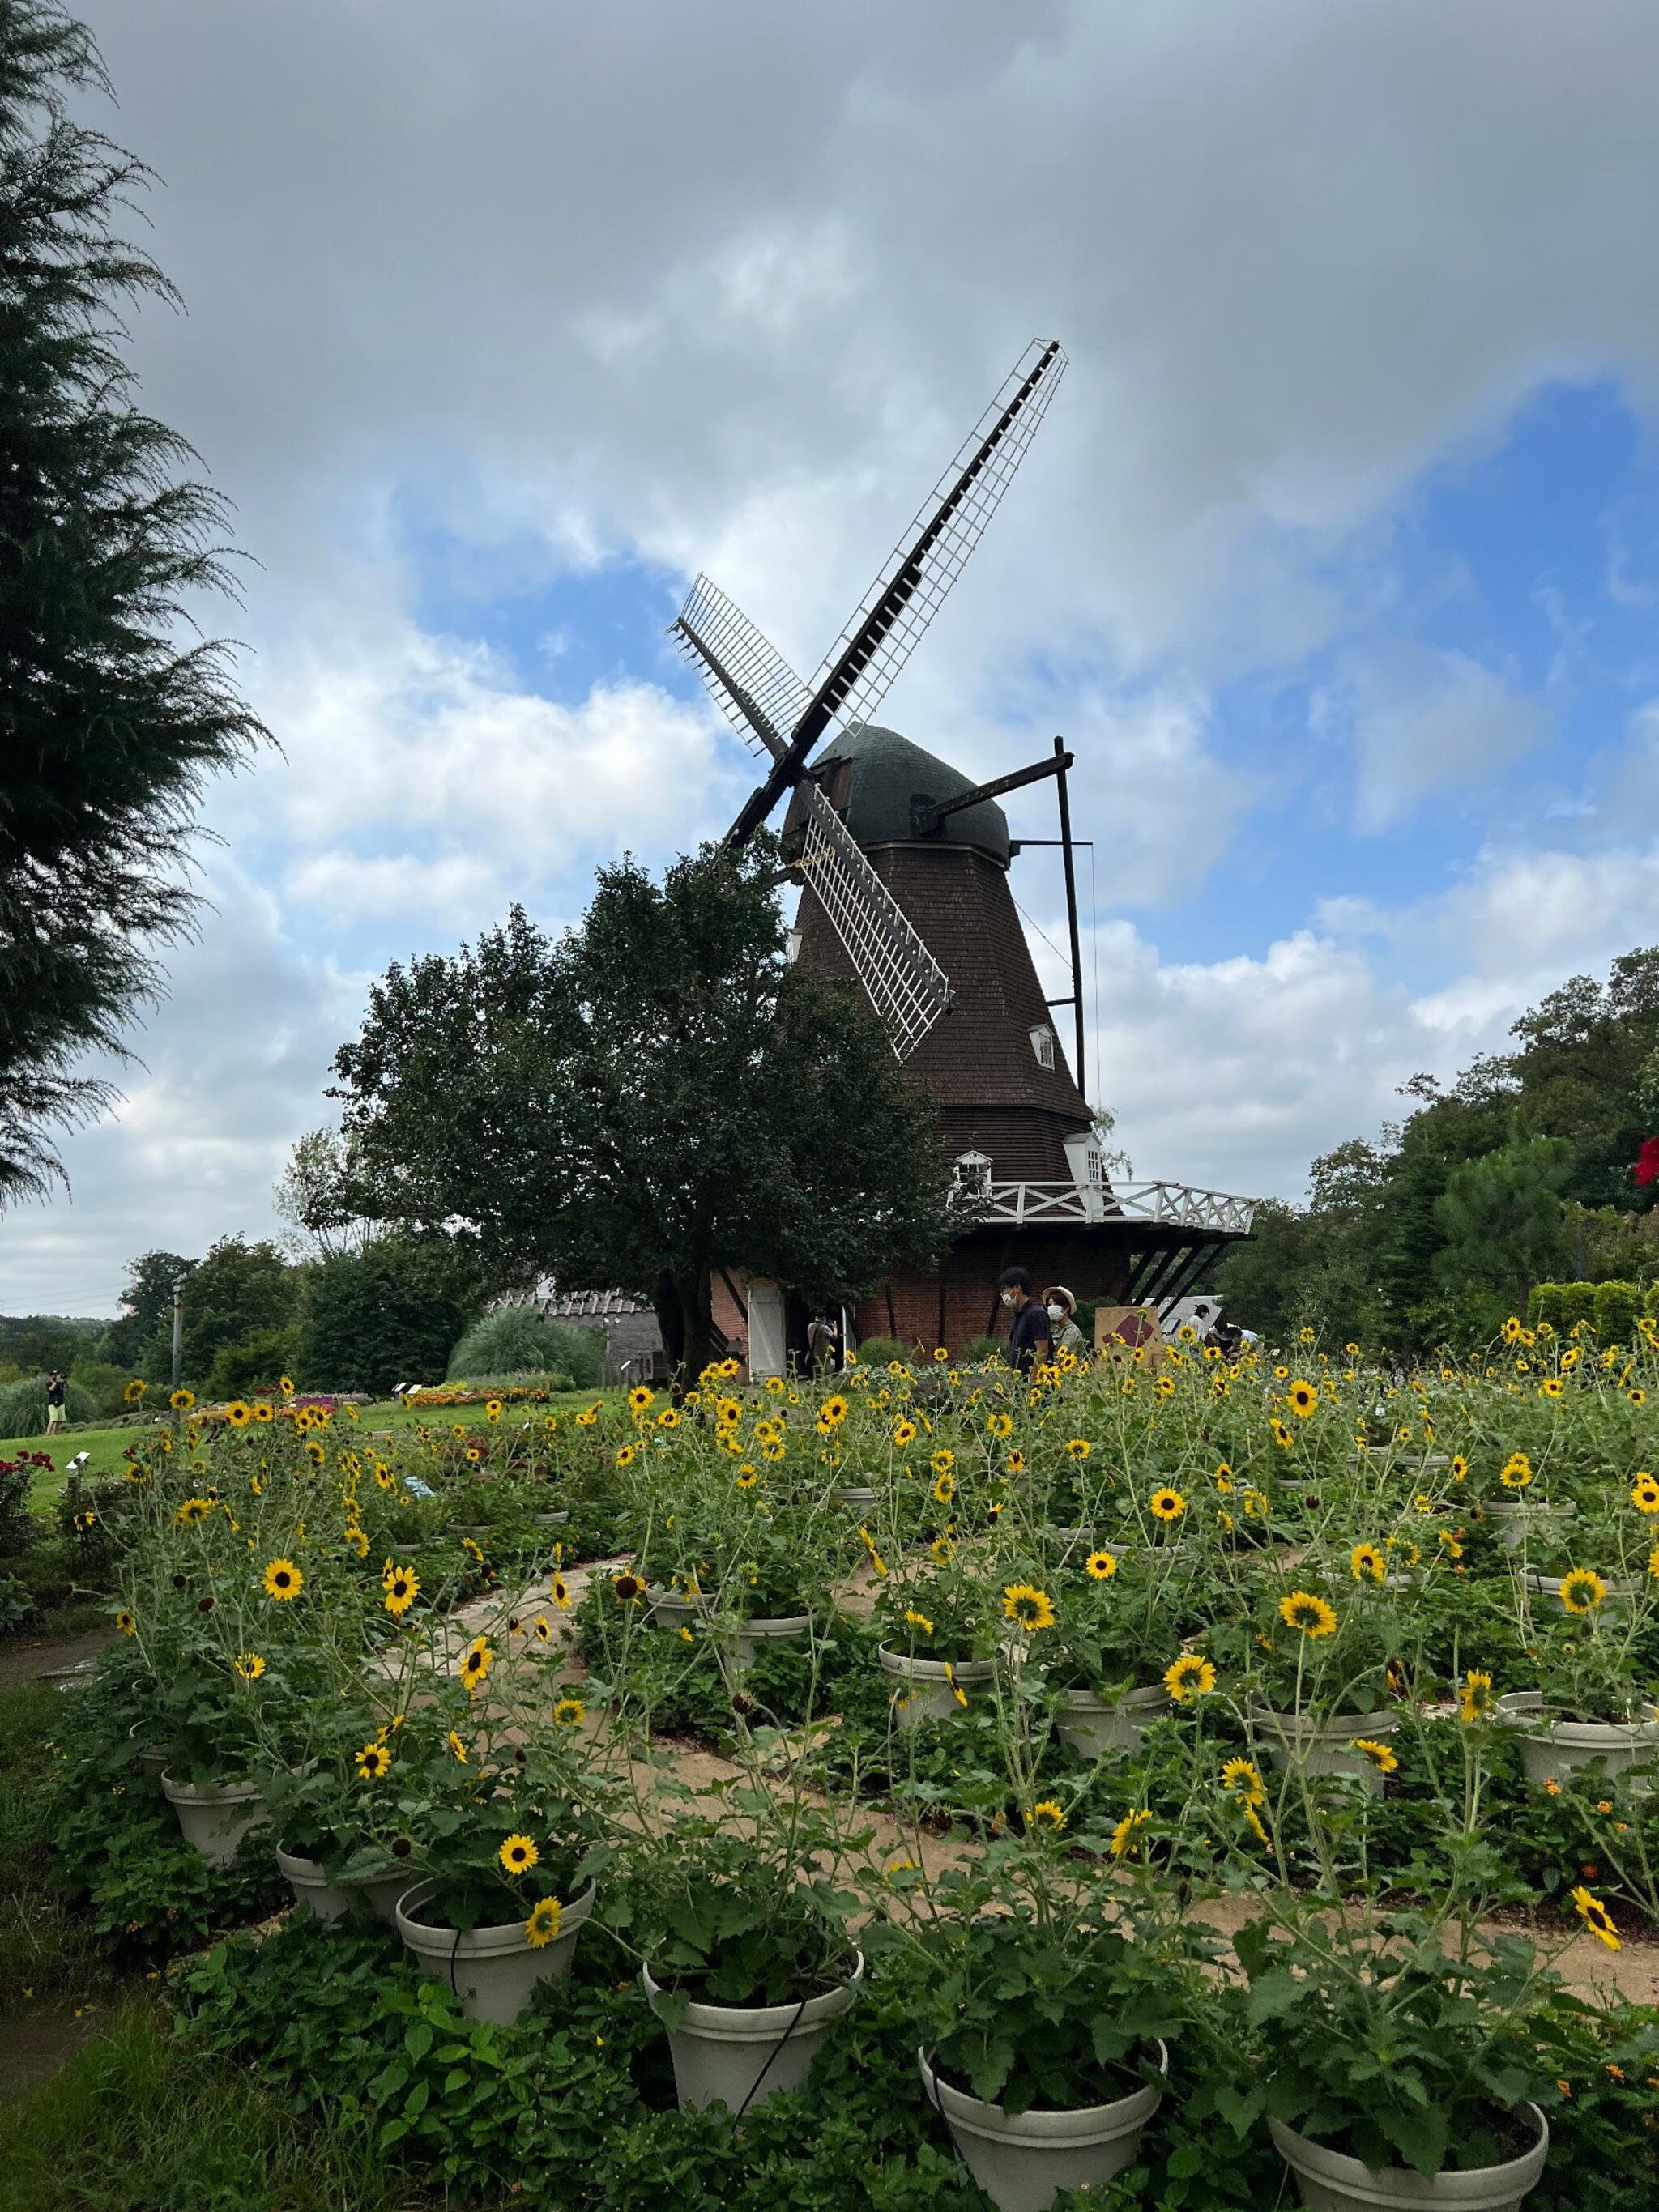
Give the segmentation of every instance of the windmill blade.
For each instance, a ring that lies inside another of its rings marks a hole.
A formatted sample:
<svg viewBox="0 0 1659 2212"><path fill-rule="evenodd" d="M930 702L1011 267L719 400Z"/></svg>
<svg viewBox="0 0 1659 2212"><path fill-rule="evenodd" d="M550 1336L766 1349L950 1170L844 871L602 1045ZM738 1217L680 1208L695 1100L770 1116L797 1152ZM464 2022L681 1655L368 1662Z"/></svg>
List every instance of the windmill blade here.
<svg viewBox="0 0 1659 2212"><path fill-rule="evenodd" d="M816 784L806 784L806 835L798 866L805 884L818 900L854 965L873 1007L888 1029L896 1056L902 1062L951 1002L948 978Z"/></svg>
<svg viewBox="0 0 1659 2212"><path fill-rule="evenodd" d="M723 713L750 749L780 759L810 700L808 687L753 623L706 574L699 574L671 631L683 656L696 668Z"/></svg>
<svg viewBox="0 0 1659 2212"><path fill-rule="evenodd" d="M944 474L826 658L787 747L735 821L727 842L742 842L766 818L782 791L798 781L809 755L829 730L867 720L887 691L974 549L1036 433L1067 362L1057 342L1033 342Z"/></svg>

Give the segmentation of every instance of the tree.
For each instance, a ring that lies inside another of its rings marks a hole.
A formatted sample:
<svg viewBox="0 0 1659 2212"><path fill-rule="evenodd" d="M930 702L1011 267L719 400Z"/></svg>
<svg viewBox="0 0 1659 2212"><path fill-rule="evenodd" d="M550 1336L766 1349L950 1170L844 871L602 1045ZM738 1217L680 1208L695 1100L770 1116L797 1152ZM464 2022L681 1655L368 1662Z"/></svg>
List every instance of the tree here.
<svg viewBox="0 0 1659 2212"><path fill-rule="evenodd" d="M251 1243L240 1235L220 1238L189 1275L185 1299L182 1370L185 1379L195 1385L205 1382L220 1350L243 1344L264 1331L281 1328L292 1319L298 1305L300 1271L291 1267L274 1243L265 1239Z"/></svg>
<svg viewBox="0 0 1659 2212"><path fill-rule="evenodd" d="M444 1238L391 1235L377 1237L359 1250L330 1253L312 1265L307 1273L295 1358L307 1388L359 1391L385 1398L399 1382L440 1380L445 1372L452 1346L465 1326L472 1278L461 1255Z"/></svg>
<svg viewBox="0 0 1659 2212"><path fill-rule="evenodd" d="M1474 1288L1493 1293L1515 1313L1524 1313L1530 1286L1550 1277L1565 1249L1561 1191L1571 1168L1572 1147L1565 1139L1528 1135L1517 1126L1509 1143L1457 1168L1435 1209L1445 1243L1437 1265L1443 1280L1453 1288Z"/></svg>
<svg viewBox="0 0 1659 2212"><path fill-rule="evenodd" d="M673 866L659 885L629 859L599 872L596 895L581 926L553 945L515 907L507 924L456 955L392 968L374 990L361 1038L336 1055L348 1136L360 1146L365 1212L434 1225L456 1218L503 1280L550 1274L563 1284L638 1289L652 1298L672 1360L695 1374L714 1352L710 1284L721 1266L777 1276L811 1299L834 1304L865 1294L896 1266L933 1264L956 1227L950 1175L930 1103L903 1076L860 992L804 976L785 959L775 841L760 837L736 854L710 848Z"/></svg>
<svg viewBox="0 0 1659 2212"><path fill-rule="evenodd" d="M376 1224L353 1211L349 1195L354 1171L351 1150L340 1133L318 1129L301 1137L293 1146L288 1164L273 1191L275 1210L294 1233L289 1241L294 1249L303 1249L307 1240L324 1255L360 1249L375 1232Z"/></svg>
<svg viewBox="0 0 1659 2212"><path fill-rule="evenodd" d="M231 589L222 545L223 504L188 472L197 458L177 434L139 411L118 343L123 306L177 295L149 258L118 240L112 226L149 179L143 165L67 115L68 97L108 88L91 34L48 0L0 0L0 1203L46 1192L63 1171L46 1129L88 1119L114 1096L107 1083L73 1072L88 1046L122 1053L121 1028L136 1005L160 993L155 950L188 932L198 903L177 867L204 775L241 760L266 733L233 689L225 645L177 637L194 594Z"/></svg>
<svg viewBox="0 0 1659 2212"><path fill-rule="evenodd" d="M130 1262L128 1281L119 1297L120 1313L105 1333L100 1349L101 1358L135 1372L145 1360L146 1351L165 1334L170 1337L172 1304L176 1288L188 1277L197 1263L173 1253L153 1249Z"/></svg>

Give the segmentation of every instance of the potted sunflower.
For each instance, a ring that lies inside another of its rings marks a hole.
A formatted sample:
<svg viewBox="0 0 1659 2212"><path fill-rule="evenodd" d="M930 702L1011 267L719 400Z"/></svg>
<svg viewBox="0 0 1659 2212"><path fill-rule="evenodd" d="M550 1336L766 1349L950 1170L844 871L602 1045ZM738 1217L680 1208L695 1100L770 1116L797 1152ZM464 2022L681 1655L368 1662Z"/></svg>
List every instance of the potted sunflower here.
<svg viewBox="0 0 1659 2212"><path fill-rule="evenodd" d="M1246 1719L1251 1732L1264 1741L1269 1757L1310 1776L1345 1776L1380 1795L1384 1776L1397 1763L1390 1744L1399 1728L1399 1712L1390 1703L1390 1609L1381 1601L1383 1593L1331 1595L1334 1578L1276 1569L1262 1572L1261 1591L1243 1632L1234 1631L1237 1658L1247 1687Z"/></svg>
<svg viewBox="0 0 1659 2212"><path fill-rule="evenodd" d="M1511 1692L1497 1699L1498 1713L1519 1726L1519 1752L1529 1779L1558 1783L1572 1769L1600 1763L1610 1778L1659 1755L1659 1707L1652 1696L1652 1601L1644 1598L1615 1610L1606 1582L1595 1570L1581 1565L1566 1571L1547 1614L1532 1620L1540 1686L1536 1692Z"/></svg>
<svg viewBox="0 0 1659 2212"><path fill-rule="evenodd" d="M1184 1582L1170 1574L1170 1560L1146 1551L1119 1553L1102 1543L1055 1583L1053 1631L1040 1637L1043 1679L1058 1700L1055 1730L1068 1746L1087 1758L1121 1754L1139 1745L1149 1720L1170 1708L1169 1677L1194 1609ZM1200 1675L1205 1661L1194 1659Z"/></svg>
<svg viewBox="0 0 1659 2212"><path fill-rule="evenodd" d="M999 1631L1013 1626L1039 1632L1054 1620L1052 1601L1036 1584L1009 1584L999 1604L996 1593L949 1537L938 1537L925 1554L890 1572L871 1538L864 1539L879 1577L879 1592L873 1614L880 1634L877 1656L882 1670L896 1681L892 1706L899 1728L908 1731L923 1719L948 1719L968 1706L975 1692L982 1691L993 1680Z"/></svg>

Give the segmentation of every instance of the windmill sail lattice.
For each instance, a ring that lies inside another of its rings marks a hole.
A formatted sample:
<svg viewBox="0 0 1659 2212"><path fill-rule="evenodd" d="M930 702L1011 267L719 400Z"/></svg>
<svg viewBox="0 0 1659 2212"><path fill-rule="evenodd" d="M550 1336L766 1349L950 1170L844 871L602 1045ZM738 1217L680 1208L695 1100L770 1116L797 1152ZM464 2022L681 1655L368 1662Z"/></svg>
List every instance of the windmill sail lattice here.
<svg viewBox="0 0 1659 2212"><path fill-rule="evenodd" d="M1032 343L945 472L838 637L810 687L708 576L699 574L671 632L742 739L771 763L766 778L741 810L726 842L738 845L755 833L785 793L803 785L813 752L825 737L869 720L963 568L1034 436L1066 365L1065 356L1053 341ZM926 944L817 787L805 782L805 838L797 866L823 907L890 1034L896 1056L905 1059L951 1003L949 981Z"/></svg>
<svg viewBox="0 0 1659 2212"><path fill-rule="evenodd" d="M905 1059L951 1003L945 973L817 787L806 787L806 835L799 865L848 953L878 1014L888 1028L896 1058Z"/></svg>

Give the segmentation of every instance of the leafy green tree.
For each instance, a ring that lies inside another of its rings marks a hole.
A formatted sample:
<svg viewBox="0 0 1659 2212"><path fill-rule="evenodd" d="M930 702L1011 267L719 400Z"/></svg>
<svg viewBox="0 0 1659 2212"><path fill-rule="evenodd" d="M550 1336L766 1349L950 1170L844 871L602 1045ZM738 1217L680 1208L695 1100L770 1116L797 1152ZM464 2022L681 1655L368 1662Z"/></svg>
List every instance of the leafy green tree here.
<svg viewBox="0 0 1659 2212"><path fill-rule="evenodd" d="M1444 1241L1437 1265L1448 1286L1486 1291L1516 1314L1524 1313L1531 1285L1547 1279L1565 1252L1561 1190L1572 1168L1572 1148L1565 1139L1528 1135L1517 1129L1508 1143L1456 1168L1435 1209Z"/></svg>
<svg viewBox="0 0 1659 2212"><path fill-rule="evenodd" d="M1656 1132L1650 1124L1649 1067L1659 1037L1659 946L1636 950L1614 961L1605 985L1589 976L1575 975L1519 1019L1511 1032L1521 1041L1509 1062L1528 1128L1565 1140L1570 1149L1564 1194L1589 1207L1612 1203L1629 1212L1646 1212L1659 1196L1659 1185L1638 1191L1630 1174L1642 1140Z"/></svg>
<svg viewBox="0 0 1659 2212"><path fill-rule="evenodd" d="M119 344L124 307L177 296L149 257L121 241L114 228L149 179L142 165L71 117L69 104L108 87L90 33L49 0L0 0L0 1202L45 1193L63 1170L46 1130L89 1118L113 1097L109 1085L74 1071L88 1046L120 1053L122 1027L137 1004L160 993L155 951L188 931L197 903L177 867L204 776L244 758L265 732L234 690L223 645L181 635L198 593L228 589L222 502L189 474L196 458L179 435L139 411Z"/></svg>
<svg viewBox="0 0 1659 2212"><path fill-rule="evenodd" d="M448 1377L460 1379L553 1370L566 1374L574 1387L591 1388L599 1381L605 1341L601 1329L575 1329L555 1322L531 1306L507 1306L486 1314L468 1329L450 1356Z"/></svg>
<svg viewBox="0 0 1659 2212"><path fill-rule="evenodd" d="M191 1385L204 1383L222 1348L240 1344L264 1330L282 1328L294 1317L299 1301L300 1271L289 1263L276 1246L267 1239L252 1243L239 1235L220 1238L190 1273L185 1287L182 1356L182 1376Z"/></svg>
<svg viewBox="0 0 1659 2212"><path fill-rule="evenodd" d="M175 1289L188 1277L197 1263L174 1253L153 1249L130 1262L128 1281L119 1297L120 1313L105 1334L99 1349L101 1358L136 1372L145 1361L146 1354L165 1337L170 1338L172 1305Z"/></svg>
<svg viewBox="0 0 1659 2212"><path fill-rule="evenodd" d="M452 1346L465 1327L476 1280L465 1256L447 1238L393 1235L378 1237L357 1250L330 1253L307 1268L295 1354L300 1377L306 1388L367 1392L376 1398L388 1395L400 1382L436 1381L444 1375Z"/></svg>
<svg viewBox="0 0 1659 2212"><path fill-rule="evenodd" d="M865 1294L898 1265L933 1263L955 1229L950 1174L930 1103L898 1069L884 1034L856 988L806 977L786 961L775 841L760 837L735 854L710 848L673 866L659 884L629 859L599 872L597 893L581 926L552 944L515 908L507 923L456 955L393 968L374 988L361 1038L336 1055L348 1138L359 1146L365 1212L433 1224L456 1219L501 1280L548 1273L567 1285L637 1286L652 1297L671 1360L694 1373L714 1353L710 1283L721 1266L773 1275L831 1304Z"/></svg>

